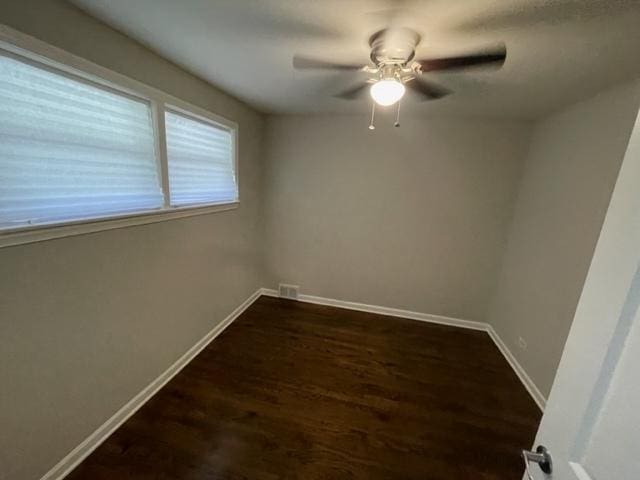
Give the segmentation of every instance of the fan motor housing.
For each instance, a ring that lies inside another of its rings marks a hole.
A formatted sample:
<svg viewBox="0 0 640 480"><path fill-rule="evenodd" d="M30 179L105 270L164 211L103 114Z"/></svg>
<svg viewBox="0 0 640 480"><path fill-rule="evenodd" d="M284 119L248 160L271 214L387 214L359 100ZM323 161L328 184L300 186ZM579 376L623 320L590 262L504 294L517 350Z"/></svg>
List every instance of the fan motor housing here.
<svg viewBox="0 0 640 480"><path fill-rule="evenodd" d="M421 39L420 35L411 29L403 28L401 29L384 29L377 32L372 35L369 40L369 44L371 48L371 60L376 66L389 65L404 65L412 60L415 55L415 49Z"/></svg>

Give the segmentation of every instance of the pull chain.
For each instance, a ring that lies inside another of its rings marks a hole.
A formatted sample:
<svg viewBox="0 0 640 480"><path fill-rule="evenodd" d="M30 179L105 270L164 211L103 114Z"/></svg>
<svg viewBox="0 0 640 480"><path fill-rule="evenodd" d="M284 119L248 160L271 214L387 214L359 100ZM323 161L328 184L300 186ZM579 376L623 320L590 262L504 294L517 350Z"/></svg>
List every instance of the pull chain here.
<svg viewBox="0 0 640 480"><path fill-rule="evenodd" d="M375 130L374 122L375 114L375 108L376 104L374 100L372 103L372 110L370 123L368 128L370 129L368 130Z"/></svg>
<svg viewBox="0 0 640 480"><path fill-rule="evenodd" d="M399 121L400 113L401 100L399 100L398 103L397 113L396 120L394 124L395 127L399 127L400 125Z"/></svg>

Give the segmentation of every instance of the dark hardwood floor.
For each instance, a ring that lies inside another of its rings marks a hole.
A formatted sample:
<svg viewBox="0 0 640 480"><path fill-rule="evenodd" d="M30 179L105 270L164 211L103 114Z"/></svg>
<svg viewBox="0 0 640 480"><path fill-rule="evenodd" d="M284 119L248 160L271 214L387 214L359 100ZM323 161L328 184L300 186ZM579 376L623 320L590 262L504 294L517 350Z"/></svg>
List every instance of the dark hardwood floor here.
<svg viewBox="0 0 640 480"><path fill-rule="evenodd" d="M262 297L91 455L70 475L68 479L415 479L468 480L521 479L522 471L519 449L531 446L541 413L486 333L284 300Z"/></svg>

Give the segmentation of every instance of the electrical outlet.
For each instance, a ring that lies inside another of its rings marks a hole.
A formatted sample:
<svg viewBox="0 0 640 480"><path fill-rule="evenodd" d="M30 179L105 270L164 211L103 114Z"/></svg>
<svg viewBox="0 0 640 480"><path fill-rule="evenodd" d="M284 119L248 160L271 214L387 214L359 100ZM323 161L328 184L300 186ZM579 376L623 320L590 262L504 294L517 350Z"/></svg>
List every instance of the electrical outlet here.
<svg viewBox="0 0 640 480"><path fill-rule="evenodd" d="M525 340L521 337L518 337L518 345L522 350L526 350L527 346L527 344Z"/></svg>

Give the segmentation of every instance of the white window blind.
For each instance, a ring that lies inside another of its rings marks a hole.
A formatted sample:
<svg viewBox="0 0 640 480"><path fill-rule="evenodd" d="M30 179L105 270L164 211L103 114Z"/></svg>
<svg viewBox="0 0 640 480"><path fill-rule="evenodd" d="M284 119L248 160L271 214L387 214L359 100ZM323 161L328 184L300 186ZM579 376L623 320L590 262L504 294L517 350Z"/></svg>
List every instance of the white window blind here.
<svg viewBox="0 0 640 480"><path fill-rule="evenodd" d="M65 220L91 218L114 214L160 208L164 203L154 148L154 134L152 126L150 104L53 71L0 55L0 229Z"/></svg>
<svg viewBox="0 0 640 480"><path fill-rule="evenodd" d="M170 198L171 206L230 202L237 201L238 196L233 149L233 135L229 130L170 111L166 111L165 119Z"/></svg>

